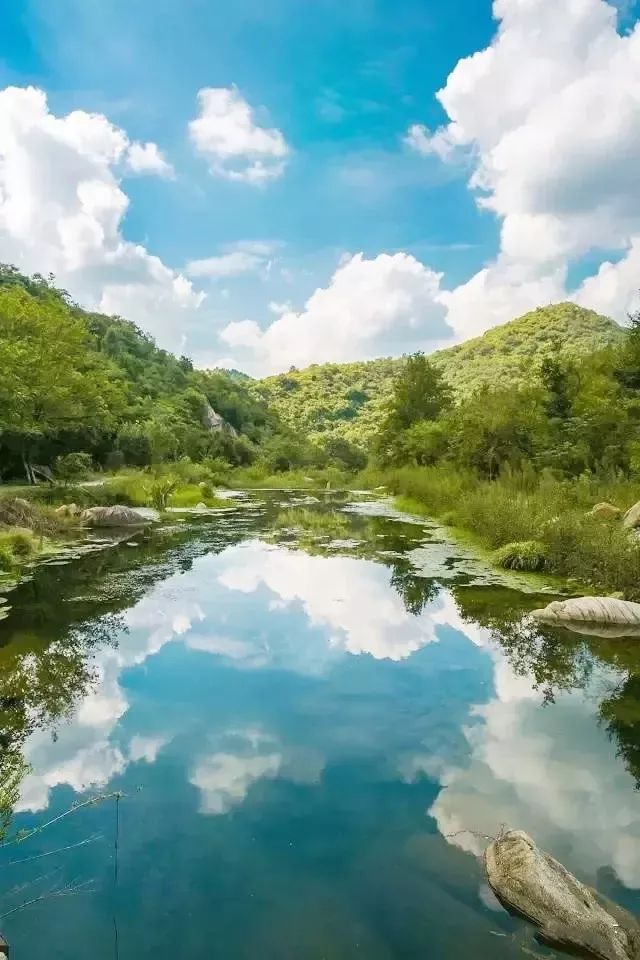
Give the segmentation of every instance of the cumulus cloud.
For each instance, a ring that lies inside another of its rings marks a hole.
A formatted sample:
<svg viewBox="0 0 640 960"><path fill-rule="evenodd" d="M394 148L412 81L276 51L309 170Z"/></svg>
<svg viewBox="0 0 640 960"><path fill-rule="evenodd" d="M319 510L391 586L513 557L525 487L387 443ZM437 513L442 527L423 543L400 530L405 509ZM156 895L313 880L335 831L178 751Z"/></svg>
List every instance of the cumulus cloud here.
<svg viewBox="0 0 640 960"><path fill-rule="evenodd" d="M290 150L280 129L263 127L257 122L253 109L235 87L223 88L204 88L198 92L199 115L189 123L190 138L197 151L208 160L211 174L254 185L261 185L269 180L278 178L283 173Z"/></svg>
<svg viewBox="0 0 640 960"><path fill-rule="evenodd" d="M11 262L26 271L46 274L52 272L73 296L88 307L127 316L158 336L163 345L176 349L204 296L193 289L191 283L152 255L144 246L127 241L122 234L122 222L130 203L120 180L130 170L168 175L169 167L156 145L132 143L125 132L111 123L105 116L77 110L60 117L50 111L45 93L39 89L8 87L0 92L0 260Z"/></svg>
<svg viewBox="0 0 640 960"><path fill-rule="evenodd" d="M175 175L172 166L155 143L151 142L144 143L134 142L128 147L126 157L126 165L131 172L139 174L155 174L162 177L171 178Z"/></svg>
<svg viewBox="0 0 640 960"><path fill-rule="evenodd" d="M348 257L338 266L327 287L316 289L301 312L286 310L263 331L255 321L232 322L222 330L220 336L225 343L235 348L244 347L249 351L249 361L270 372L283 369L292 364L302 366L318 361L348 361L432 345L452 334L445 322L445 309L440 275L406 253L380 254L368 260L361 253Z"/></svg>
<svg viewBox="0 0 640 960"><path fill-rule="evenodd" d="M551 0L494 0L493 12L500 25L489 47L459 61L437 96L449 121L433 133L417 123L408 130L404 142L422 154L436 154L446 162L459 150L466 150L475 167L470 183L480 206L493 212L502 221L499 258L450 295L451 324L460 335L478 332L541 303L567 296L623 319L637 285L636 263L640 224L640 25L623 36L618 33L615 8L602 0L586 0L559 4ZM606 265L576 291L566 291L565 278L567 265L594 249L627 251L620 265ZM474 318L472 329L465 322L464 315Z"/></svg>

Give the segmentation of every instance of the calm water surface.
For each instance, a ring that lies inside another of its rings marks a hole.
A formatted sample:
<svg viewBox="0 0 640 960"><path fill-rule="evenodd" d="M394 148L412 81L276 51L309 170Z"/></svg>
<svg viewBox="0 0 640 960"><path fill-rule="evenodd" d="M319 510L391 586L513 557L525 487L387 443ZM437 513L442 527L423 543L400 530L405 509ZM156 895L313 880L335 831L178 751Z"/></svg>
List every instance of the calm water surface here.
<svg viewBox="0 0 640 960"><path fill-rule="evenodd" d="M0 742L4 791L13 779L19 793L8 837L50 821L78 802L120 790L124 794L80 809L22 843L1 847L0 926L18 960L149 960L164 956L203 960L351 960L502 958L557 955L534 943L530 929L501 911L486 888L477 856L503 823L525 829L583 879L640 913L640 641L591 639L563 632L535 632L522 617L548 599L515 581L502 580L431 524L398 515L386 505L357 497L274 493L252 497L235 512L189 520L63 565L40 566L31 582L9 595L10 611L0 623ZM14 913L14 908L41 896L46 898Z"/></svg>

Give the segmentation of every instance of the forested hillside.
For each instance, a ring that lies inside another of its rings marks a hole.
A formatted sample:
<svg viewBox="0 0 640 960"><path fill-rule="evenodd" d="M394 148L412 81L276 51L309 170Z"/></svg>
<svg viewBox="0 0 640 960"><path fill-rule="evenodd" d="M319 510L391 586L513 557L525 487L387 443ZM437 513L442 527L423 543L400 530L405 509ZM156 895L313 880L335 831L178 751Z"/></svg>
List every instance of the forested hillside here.
<svg viewBox="0 0 640 960"><path fill-rule="evenodd" d="M57 456L80 451L102 466L141 465L187 456L196 459L220 457L231 463L250 463L259 445L281 440L285 433L263 400L250 393L243 378L223 371L195 371L189 358L177 358L160 348L130 321L85 311L71 301L67 293L56 288L52 278L25 277L12 267L0 266L0 479L30 473L30 464L52 465Z"/></svg>
<svg viewBox="0 0 640 960"><path fill-rule="evenodd" d="M432 354L430 359L443 374L457 396L468 396L484 385L504 386L526 381L537 364L550 352L570 358L588 355L601 348L621 341L624 331L610 319L570 303L562 303L536 310L464 343ZM307 430L313 439L336 435L366 448L375 433L392 392L393 380L403 365L403 359L382 359L369 362L315 365L301 371L295 370L255 382L252 388L255 396L262 398L287 424Z"/></svg>

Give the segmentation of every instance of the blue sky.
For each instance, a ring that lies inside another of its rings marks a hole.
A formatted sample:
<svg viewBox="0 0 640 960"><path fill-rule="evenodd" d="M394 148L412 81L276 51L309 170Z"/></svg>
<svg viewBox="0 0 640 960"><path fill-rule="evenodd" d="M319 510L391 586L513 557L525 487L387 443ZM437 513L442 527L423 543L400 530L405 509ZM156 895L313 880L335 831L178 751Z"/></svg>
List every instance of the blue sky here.
<svg viewBox="0 0 640 960"><path fill-rule="evenodd" d="M347 360L459 340L537 305L567 296L622 316L633 296L640 218L630 157L640 139L640 106L632 90L640 72L636 6L627 4L621 17L602 0L569 0L560 8L549 0L481 0L305 0L237 0L233 3L101 0L5 0L0 48L0 121L0 161L33 177L0 175L0 256L27 270L53 271L80 301L131 317L173 349L185 349L201 363L233 362L255 373L325 359ZM189 124L202 113L199 90L231 91L231 108L241 104L250 112L251 138L267 130L267 150L245 161L227 117L206 118L207 148L198 147ZM131 143L154 144L165 162L133 171L129 153L112 138L98 157L89 128L97 116ZM585 145L584 128L604 105L619 122ZM271 171L256 183L244 176L255 157ZM17 100L14 88L41 90L47 101ZM94 117L71 136L73 110ZM609 90L594 91L613 58ZM188 264L231 255L236 258L190 269ZM603 259L611 264L606 278L597 274ZM533 160L542 138L549 148ZM445 103L435 97L446 84Z"/></svg>

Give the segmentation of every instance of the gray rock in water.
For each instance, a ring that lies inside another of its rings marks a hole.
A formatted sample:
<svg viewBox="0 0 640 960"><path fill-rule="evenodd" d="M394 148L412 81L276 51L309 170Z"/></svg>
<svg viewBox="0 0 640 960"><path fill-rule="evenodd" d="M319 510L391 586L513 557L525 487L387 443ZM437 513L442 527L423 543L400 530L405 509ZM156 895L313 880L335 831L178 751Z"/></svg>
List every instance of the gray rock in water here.
<svg viewBox="0 0 640 960"><path fill-rule="evenodd" d="M96 506L83 511L80 518L90 527L108 527L117 528L147 525L150 520L135 510L121 505L113 506Z"/></svg>
<svg viewBox="0 0 640 960"><path fill-rule="evenodd" d="M605 626L613 629L606 632L607 636L627 636L640 635L640 604L611 597L583 597L562 601L553 601L545 608L532 611L532 617L541 622L561 625L584 632L590 632L589 625ZM595 635L600 635L598 630Z"/></svg>
<svg viewBox="0 0 640 960"><path fill-rule="evenodd" d="M640 926L633 916L579 881L557 861L537 847L533 840L523 831L510 831L491 843L485 852L485 867L489 884L503 905L533 923L538 929L538 938L558 948L601 960L640 960Z"/></svg>

